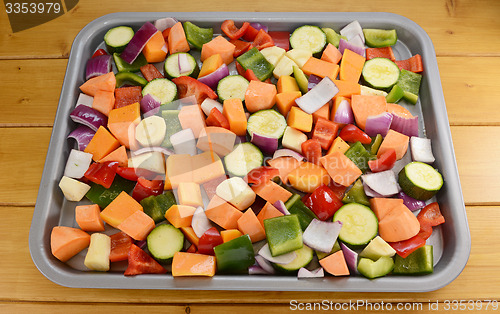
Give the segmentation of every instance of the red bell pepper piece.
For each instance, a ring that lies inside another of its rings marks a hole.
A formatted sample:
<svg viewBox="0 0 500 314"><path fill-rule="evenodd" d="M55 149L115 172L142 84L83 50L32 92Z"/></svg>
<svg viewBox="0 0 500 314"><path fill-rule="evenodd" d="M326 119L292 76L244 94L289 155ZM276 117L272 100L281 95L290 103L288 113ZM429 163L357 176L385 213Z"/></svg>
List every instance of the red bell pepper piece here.
<svg viewBox="0 0 500 314"><path fill-rule="evenodd" d="M274 46L274 42L270 35L267 33L262 29L259 31L252 44L255 47L259 50L273 46Z"/></svg>
<svg viewBox="0 0 500 314"><path fill-rule="evenodd" d="M106 162L102 163L95 163L91 164L87 171L85 172L84 177L93 182L97 184L101 185L107 189L109 189L115 177L118 166L118 162Z"/></svg>
<svg viewBox="0 0 500 314"><path fill-rule="evenodd" d="M246 31L244 35L243 34L243 39L250 42L253 42L259 31L250 25L249 26Z"/></svg>
<svg viewBox="0 0 500 314"><path fill-rule="evenodd" d="M252 48L252 44L250 42L246 42L241 40L230 40L230 44L231 43L236 46L233 54L234 59L238 57Z"/></svg>
<svg viewBox="0 0 500 314"><path fill-rule="evenodd" d="M359 141L363 144L370 144L371 142L371 138L364 132L356 126L352 124L347 124L347 125L343 127L339 134L340 137L345 141L354 143Z"/></svg>
<svg viewBox="0 0 500 314"><path fill-rule="evenodd" d="M128 266L123 275L128 276L143 274L162 274L167 272L165 268L164 268L155 260L145 252L137 246L135 244L131 244L130 249L128 255Z"/></svg>
<svg viewBox="0 0 500 314"><path fill-rule="evenodd" d="M238 39L242 37L246 32L248 28L250 25L248 22L244 22L241 28L237 28L233 20L226 20L222 23L221 28L221 30L231 39Z"/></svg>
<svg viewBox="0 0 500 314"><path fill-rule="evenodd" d="M255 168L250 171L245 177L244 180L249 184L258 184L266 182L274 178L275 177L279 176L279 171L277 168L266 166L260 166L262 167Z"/></svg>
<svg viewBox="0 0 500 314"><path fill-rule="evenodd" d="M322 153L321 146L320 142L314 139L309 139L301 144L302 153L306 158L311 163L319 165L319 160L322 156Z"/></svg>
<svg viewBox="0 0 500 314"><path fill-rule="evenodd" d="M223 243L223 239L218 231L215 227L213 227L209 229L200 237L198 246L198 250L200 254L213 255L215 255L214 251L214 247L218 245Z"/></svg>
<svg viewBox="0 0 500 314"><path fill-rule="evenodd" d="M335 182L332 180L330 180L330 182L328 186L334 193L337 197L337 198L342 199L345 195L345 194L347 187L339 184Z"/></svg>
<svg viewBox="0 0 500 314"><path fill-rule="evenodd" d="M132 181L136 181L140 178L138 177L143 177L150 180L155 179L158 175L154 172L145 169L139 168L123 167L119 167L116 169L116 173L123 178Z"/></svg>
<svg viewBox="0 0 500 314"><path fill-rule="evenodd" d="M395 61L396 65L401 69L404 69L413 72L418 73L423 71L423 68L421 56L418 54L406 60Z"/></svg>
<svg viewBox="0 0 500 314"><path fill-rule="evenodd" d="M421 221L420 226L420 230L418 234L415 236L418 236L426 240L430 237L433 231L432 226L429 224L424 222L423 224Z"/></svg>
<svg viewBox="0 0 500 314"><path fill-rule="evenodd" d="M105 55L107 55L107 52L103 49L98 49L92 56L92 58L94 58L98 56Z"/></svg>
<svg viewBox="0 0 500 314"><path fill-rule="evenodd" d="M196 253L197 251L196 245L192 244L191 244L189 248L186 251L186 252L191 253Z"/></svg>
<svg viewBox="0 0 500 314"><path fill-rule="evenodd" d="M119 232L110 236L111 240L111 249L109 258L110 262L114 262L127 260L128 256L128 253L133 242L133 239L124 232Z"/></svg>
<svg viewBox="0 0 500 314"><path fill-rule="evenodd" d="M441 212L437 201L426 206L421 210L417 216L417 218L421 224L429 223L430 226L436 226L441 224L445 222L445 219Z"/></svg>
<svg viewBox="0 0 500 314"><path fill-rule="evenodd" d="M137 182L132 192L132 196L135 200L139 202L143 199L150 196L154 196L162 194L164 189L164 180L151 180L153 181L148 180L143 177L139 177Z"/></svg>
<svg viewBox="0 0 500 314"><path fill-rule="evenodd" d="M221 127L227 129L231 128L227 119L216 107L212 108L206 120L206 125L208 126L212 126Z"/></svg>
<svg viewBox="0 0 500 314"><path fill-rule="evenodd" d="M323 185L318 188L304 200L304 204L315 213L320 220L325 221L331 219L337 210L344 205L334 192L326 185Z"/></svg>
<svg viewBox="0 0 500 314"><path fill-rule="evenodd" d="M273 41L275 46L285 49L285 51L288 51L290 47L289 39L290 37L290 32L284 31L269 31L268 33L271 37Z"/></svg>
<svg viewBox="0 0 500 314"><path fill-rule="evenodd" d="M404 258L405 258L414 251L419 248L425 245L426 242L427 241L418 235L415 236L407 240L397 242L393 242L389 243L394 250L395 250L397 254Z"/></svg>
<svg viewBox="0 0 500 314"><path fill-rule="evenodd" d="M198 104L201 104L206 98L217 99L218 97L216 93L207 85L191 77L187 76L182 76L172 79L172 80L177 86L179 94L179 98L184 98L193 95L195 96Z"/></svg>
<svg viewBox="0 0 500 314"><path fill-rule="evenodd" d="M333 141L337 135L340 125L336 123L321 117L319 117L314 128L312 138L316 140L321 144L321 148L327 150L331 145Z"/></svg>
<svg viewBox="0 0 500 314"><path fill-rule="evenodd" d="M239 75L244 76L245 74L245 69L242 67L240 63L236 61L235 63L237 71Z"/></svg>
<svg viewBox="0 0 500 314"><path fill-rule="evenodd" d="M395 150L391 148L391 149L386 150L380 157L375 160L372 160L368 161L368 165L371 171L374 172L380 172L392 169L397 159Z"/></svg>
<svg viewBox="0 0 500 314"><path fill-rule="evenodd" d="M391 47L385 47L381 48L368 48L364 51L366 51L366 59L369 60L375 58L387 58L394 62L396 60L393 51Z"/></svg>

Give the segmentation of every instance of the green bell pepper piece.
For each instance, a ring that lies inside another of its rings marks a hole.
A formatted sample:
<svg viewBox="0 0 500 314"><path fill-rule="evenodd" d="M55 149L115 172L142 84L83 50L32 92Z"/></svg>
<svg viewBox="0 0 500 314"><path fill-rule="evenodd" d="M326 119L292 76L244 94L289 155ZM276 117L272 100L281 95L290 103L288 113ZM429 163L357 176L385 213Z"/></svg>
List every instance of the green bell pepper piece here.
<svg viewBox="0 0 500 314"><path fill-rule="evenodd" d="M362 143L358 141L354 144L345 152L345 156L349 158L363 173L367 171L369 169L368 162L370 160L376 159L374 157L374 156L369 153L365 148Z"/></svg>
<svg viewBox="0 0 500 314"><path fill-rule="evenodd" d="M409 71L403 69L400 71L400 75L397 84L404 91L403 98L413 104L417 102L419 91L421 83L422 75Z"/></svg>
<svg viewBox="0 0 500 314"><path fill-rule="evenodd" d="M130 64L124 60L120 57L120 53L114 53L113 56L114 61L116 65L118 72L139 72L141 67L148 64L148 63L146 59L142 53L140 54L132 64Z"/></svg>
<svg viewBox="0 0 500 314"><path fill-rule="evenodd" d="M116 87L118 88L127 83L131 85L144 87L148 82L147 80L140 76L136 74L129 72L120 72L115 75L116 81Z"/></svg>
<svg viewBox="0 0 500 314"><path fill-rule="evenodd" d="M244 273L248 271L248 267L252 266L255 262L255 257L252 243L248 235L244 235L219 245L214 248L215 257L218 271L222 273Z"/></svg>
<svg viewBox="0 0 500 314"><path fill-rule="evenodd" d="M264 227L269 248L272 256L277 256L300 249L303 245L302 234L302 230L297 215L290 215L280 216L264 220Z"/></svg>
<svg viewBox="0 0 500 314"><path fill-rule="evenodd" d="M178 117L180 110L164 110L160 113L165 121L166 125L166 131L164 139L161 145L162 147L171 148L172 144L170 140L171 135L172 135L182 130L182 125L181 127L180 121Z"/></svg>
<svg viewBox="0 0 500 314"><path fill-rule="evenodd" d="M309 225L313 219L319 219L302 201L300 195L294 194L284 205L291 214L297 215L302 230L304 231Z"/></svg>
<svg viewBox="0 0 500 314"><path fill-rule="evenodd" d="M387 104L388 103L397 103L404 95L404 91L398 84L394 85L386 97Z"/></svg>
<svg viewBox="0 0 500 314"><path fill-rule="evenodd" d="M130 193L135 186L136 182L127 180L123 178L118 175L116 175L110 188L108 189L98 184L94 183L89 184L91 185L90 190L86 193L86 197L95 204L99 205L101 209L105 208L107 206L123 191Z"/></svg>
<svg viewBox="0 0 500 314"><path fill-rule="evenodd" d="M195 48L201 50L203 45L203 44L207 43L212 40L213 34L213 28L203 28L199 27L188 21L183 24L186 37L187 41Z"/></svg>
<svg viewBox="0 0 500 314"><path fill-rule="evenodd" d="M165 213L171 206L176 204L175 196L172 191L168 191L163 194L156 196L150 196L140 201L140 203L143 208L144 212L148 215L157 223L165 220Z"/></svg>
<svg viewBox="0 0 500 314"><path fill-rule="evenodd" d="M383 138L381 134L377 134L377 135L372 141L370 148L370 153L375 156L377 155L378 149L379 149L381 144L383 140Z"/></svg>
<svg viewBox="0 0 500 314"><path fill-rule="evenodd" d="M403 275L417 275L428 274L433 273L433 247L430 245L424 245L413 252L405 258L403 258L396 254L395 265L393 272L394 274Z"/></svg>
<svg viewBox="0 0 500 314"><path fill-rule="evenodd" d="M342 200L343 203L358 203L366 206L370 206L370 204L369 200L364 191L363 185L360 179L358 179L351 188L345 195L343 199Z"/></svg>
<svg viewBox="0 0 500 314"><path fill-rule="evenodd" d="M267 61L267 60L264 56L258 49L254 47L248 51L237 58L237 62L243 67L245 71L251 69L256 76L259 80L263 81L270 77L271 77L272 73L274 69L273 65Z"/></svg>

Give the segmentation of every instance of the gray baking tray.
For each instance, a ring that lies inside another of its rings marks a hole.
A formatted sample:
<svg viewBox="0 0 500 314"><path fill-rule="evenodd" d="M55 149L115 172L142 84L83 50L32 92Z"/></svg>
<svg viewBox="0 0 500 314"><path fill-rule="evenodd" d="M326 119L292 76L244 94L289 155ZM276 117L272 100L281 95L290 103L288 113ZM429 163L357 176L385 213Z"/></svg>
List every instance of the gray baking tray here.
<svg viewBox="0 0 500 314"><path fill-rule="evenodd" d="M466 265L470 253L471 241L450 131L434 47L427 33L414 22L402 16L388 13L339 13L335 12L307 13L296 12L292 13L274 12L259 13L239 12L169 12L141 13L111 13L95 20L82 29L75 39L71 51L57 111L30 231L29 244L32 259L42 274L55 283L70 287L136 289L246 290L305 291L379 291L415 292L436 290L448 284L458 276ZM436 159L435 165L443 175L445 183L437 198L446 222L434 232L430 240L435 249L435 268L433 274L424 276L388 276L373 280L358 276L348 277L326 277L322 279L299 280L295 277L275 276L217 275L212 278L174 278L170 275L141 275L133 277L125 277L122 272L99 273L82 271L71 267L72 263L62 263L52 256L50 248L50 233L53 227L58 225L75 226L74 217L75 203L66 201L58 187L58 183L63 173L67 157L74 144L65 138L76 125L69 119L69 114L75 105L79 92L78 86L84 82L85 64L97 47L103 45L103 36L108 29L121 25L129 25L137 29L146 21L152 21L165 17L174 17L182 21L189 20L202 27L214 27L214 33L220 33L220 23L226 19L261 22L268 25L271 30L292 30L304 24L312 24L337 30L356 19L365 28L396 29L399 40L393 48L398 60L409 58L415 54L421 54L425 66L418 104L411 107L411 112L420 116L420 136L431 138Z"/></svg>

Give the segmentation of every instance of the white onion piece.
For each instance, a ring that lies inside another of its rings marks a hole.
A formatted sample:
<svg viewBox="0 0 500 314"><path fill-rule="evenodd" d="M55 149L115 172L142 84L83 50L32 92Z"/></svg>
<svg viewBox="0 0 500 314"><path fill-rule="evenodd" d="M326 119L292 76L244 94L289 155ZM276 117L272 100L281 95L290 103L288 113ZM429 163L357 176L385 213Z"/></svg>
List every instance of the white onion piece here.
<svg viewBox="0 0 500 314"><path fill-rule="evenodd" d="M414 136L410 138L410 148L413 161L417 161L431 164L435 161L435 157L433 156L431 144L431 140L426 138L420 138Z"/></svg>
<svg viewBox="0 0 500 314"><path fill-rule="evenodd" d="M84 93L80 93L76 103L76 107L80 105L86 106L88 107L92 107L93 101L93 97L85 94Z"/></svg>
<svg viewBox="0 0 500 314"><path fill-rule="evenodd" d="M178 21L177 19L170 17L165 18L159 19L154 22L154 26L158 29L158 31L162 32L166 29L171 27L175 25Z"/></svg>
<svg viewBox="0 0 500 314"><path fill-rule="evenodd" d="M375 137L378 133L385 137L390 128L393 118L393 114L386 112L378 115L373 116L369 116L366 121L365 129L365 133L371 137Z"/></svg>
<svg viewBox="0 0 500 314"><path fill-rule="evenodd" d="M294 251L284 254L277 256L272 257L269 247L267 243L259 250L258 254L267 260L273 263L282 264L287 264L291 262L295 259L297 255Z"/></svg>
<svg viewBox="0 0 500 314"><path fill-rule="evenodd" d="M77 150L72 149L67 160L66 167L65 166L64 176L71 177L69 178L79 179L83 177L85 173L88 169L92 161L92 154Z"/></svg>
<svg viewBox="0 0 500 314"><path fill-rule="evenodd" d="M278 210L285 215L290 215L290 213L286 207L283 201L279 200L272 205Z"/></svg>
<svg viewBox="0 0 500 314"><path fill-rule="evenodd" d="M361 26L357 20L354 21L350 23L340 30L340 35L344 36L349 40L353 38L358 35L363 38L362 39L363 45L365 41L364 38L364 34Z"/></svg>
<svg viewBox="0 0 500 314"><path fill-rule="evenodd" d="M197 79L199 81L205 84L214 90L216 90L219 81L225 77L229 75L229 69L225 63L213 72Z"/></svg>
<svg viewBox="0 0 500 314"><path fill-rule="evenodd" d="M407 195L402 191L401 190L398 194L398 198L402 199L405 206L411 211L415 211L421 209L426 206L426 205L425 201L418 200L411 197Z"/></svg>
<svg viewBox="0 0 500 314"><path fill-rule="evenodd" d="M364 37L358 34L354 37L348 40L348 42L352 44L360 47L364 47L364 40L363 42Z"/></svg>
<svg viewBox="0 0 500 314"><path fill-rule="evenodd" d="M285 149L280 149L275 151L273 155L273 159L281 157L291 157L295 158L299 162L304 160L305 157L302 155L290 149L289 149L283 148Z"/></svg>
<svg viewBox="0 0 500 314"><path fill-rule="evenodd" d="M324 276L324 269L321 267L311 271L303 267L301 268L300 268L297 275L299 279L308 278L323 278Z"/></svg>
<svg viewBox="0 0 500 314"><path fill-rule="evenodd" d="M399 115L392 114L393 116L392 122L390 128L395 131L408 136L411 137L418 137L418 116L417 116L410 118L406 118L398 116Z"/></svg>
<svg viewBox="0 0 500 314"><path fill-rule="evenodd" d="M253 265L249 267L248 270L249 275L268 275L270 274L261 267L257 265Z"/></svg>
<svg viewBox="0 0 500 314"><path fill-rule="evenodd" d="M259 266L265 271L270 274L274 274L276 272L275 270L269 261L263 257L259 255L256 255L255 258L256 261Z"/></svg>
<svg viewBox="0 0 500 314"><path fill-rule="evenodd" d="M340 242L340 246L342 250L346 263L348 267L353 273L357 273L357 267L358 253L351 249L346 245L344 243Z"/></svg>
<svg viewBox="0 0 500 314"><path fill-rule="evenodd" d="M372 189L365 183L363 183L363 186L365 194L369 197L381 198L385 197L384 196L376 192Z"/></svg>
<svg viewBox="0 0 500 314"><path fill-rule="evenodd" d="M181 75L185 73L188 73L192 71L192 67L188 59L186 54L182 53L178 54L178 64L179 72Z"/></svg>
<svg viewBox="0 0 500 314"><path fill-rule="evenodd" d="M201 104L201 108L207 117L212 109L213 108L217 108L222 114L223 108L223 106L217 101L210 98L206 98Z"/></svg>
<svg viewBox="0 0 500 314"><path fill-rule="evenodd" d="M202 207L197 207L193 215L191 226L192 226L193 230L199 239L208 229L212 228L212 225L208 219Z"/></svg>
<svg viewBox="0 0 500 314"><path fill-rule="evenodd" d="M341 38L339 42L339 46L338 50L343 54L345 49L348 49L362 56L366 55L365 54L365 48L363 47L352 44Z"/></svg>
<svg viewBox="0 0 500 314"><path fill-rule="evenodd" d="M334 122L342 124L353 124L354 122L354 116L350 103L346 100L342 100L339 105L335 114L334 118Z"/></svg>
<svg viewBox="0 0 500 314"><path fill-rule="evenodd" d="M317 219L313 219L306 229L303 234L303 242L308 246L313 249L318 251L327 253L331 252L339 234L342 226L342 223L339 221L331 222L321 221Z"/></svg>
<svg viewBox="0 0 500 314"><path fill-rule="evenodd" d="M196 146L196 139L193 132L191 128L189 128L180 131L170 136L170 140L173 146L174 150L176 154L188 154L192 156L196 155L197 151Z"/></svg>
<svg viewBox="0 0 500 314"><path fill-rule="evenodd" d="M295 100L296 104L306 113L311 114L315 112L323 106L329 101L337 94L339 90L332 80L328 77L325 77L313 88L304 95L300 97Z"/></svg>
<svg viewBox="0 0 500 314"><path fill-rule="evenodd" d="M374 191L379 194L386 197L394 195L398 193L399 189L394 172L392 170L389 170L376 173L371 173L363 175L361 177L364 183Z"/></svg>
<svg viewBox="0 0 500 314"><path fill-rule="evenodd" d="M278 139L276 138L271 137L258 134L254 132L253 132L251 136L251 143L252 143L261 149L261 151L267 154L272 154L277 150L278 146Z"/></svg>

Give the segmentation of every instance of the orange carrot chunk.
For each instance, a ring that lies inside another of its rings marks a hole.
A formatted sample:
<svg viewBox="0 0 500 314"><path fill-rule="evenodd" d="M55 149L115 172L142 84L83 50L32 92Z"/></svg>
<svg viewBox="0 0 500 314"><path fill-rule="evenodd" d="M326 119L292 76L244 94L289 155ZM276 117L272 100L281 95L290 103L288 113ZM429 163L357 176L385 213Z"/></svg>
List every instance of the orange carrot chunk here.
<svg viewBox="0 0 500 314"><path fill-rule="evenodd" d="M225 229L236 229L238 226L237 222L240 217L244 214L233 206L215 194L210 201L205 211L206 217L215 223Z"/></svg>
<svg viewBox="0 0 500 314"><path fill-rule="evenodd" d="M280 200L286 202L293 194L287 190L279 185L272 181L268 181L263 183L251 186L256 194L260 196L263 199L273 204Z"/></svg>
<svg viewBox="0 0 500 314"><path fill-rule="evenodd" d="M123 191L100 213L101 218L107 223L112 226L116 228L126 219L130 216L137 211L143 211L142 206L134 199L129 195Z"/></svg>
<svg viewBox="0 0 500 314"><path fill-rule="evenodd" d="M143 212L138 210L133 213L121 222L116 228L124 232L130 236L135 240L140 241L145 240L147 236L155 227L155 223L153 219L148 215Z"/></svg>
<svg viewBox="0 0 500 314"><path fill-rule="evenodd" d="M217 36L217 37L211 40L210 42L203 44L201 54L201 61L203 62L207 59L213 55L218 54L222 57L222 59L226 65L230 64L233 60L233 56L236 46L230 43L228 40L221 36Z"/></svg>
<svg viewBox="0 0 500 314"><path fill-rule="evenodd" d="M143 48L142 52L148 63L152 63L161 62L165 60L167 53L167 48L165 40L161 32L158 31L152 36Z"/></svg>
<svg viewBox="0 0 500 314"><path fill-rule="evenodd" d="M84 152L93 154L93 160L97 161L101 159L119 147L120 145L116 138L107 131L108 130L101 125L85 149Z"/></svg>
<svg viewBox="0 0 500 314"><path fill-rule="evenodd" d="M348 81L358 83L359 79L360 79L362 70L366 59L362 56L348 49L345 49L343 55L342 59L340 63L340 80Z"/></svg>
<svg viewBox="0 0 500 314"><path fill-rule="evenodd" d="M366 121L369 116L379 115L387 111L387 104L386 100L384 96L364 95L353 95L351 99L351 106L353 111L357 126L364 130L366 125Z"/></svg>
<svg viewBox="0 0 500 314"><path fill-rule="evenodd" d="M179 52L188 52L190 49L189 44L186 38L184 30L181 22L178 22L170 29L169 34L167 39L170 52L172 54Z"/></svg>
<svg viewBox="0 0 500 314"><path fill-rule="evenodd" d="M325 271L335 276L346 276L350 274L348 267L343 254L342 249L324 258L319 261L320 265L324 268Z"/></svg>
<svg viewBox="0 0 500 314"><path fill-rule="evenodd" d="M336 151L321 158L320 161L323 166L326 170L334 182L344 186L348 186L352 184L363 172L347 157L343 154L338 151Z"/></svg>
<svg viewBox="0 0 500 314"><path fill-rule="evenodd" d="M277 93L276 86L273 84L263 82L254 80L251 80L249 84L245 93L245 104L248 111L253 113L260 110L269 109L273 107L276 101L276 95Z"/></svg>
<svg viewBox="0 0 500 314"><path fill-rule="evenodd" d="M322 53L321 60L322 60L336 64L338 64L342 57L342 55L338 49L333 45L329 43Z"/></svg>
<svg viewBox="0 0 500 314"><path fill-rule="evenodd" d="M386 151L391 148L395 149L396 155L397 160L400 160L406 154L408 147L409 137L393 130L389 130L380 147L376 156L379 157Z"/></svg>
<svg viewBox="0 0 500 314"><path fill-rule="evenodd" d="M57 226L52 229L51 234L51 252L55 257L63 262L65 262L78 253L90 245L90 235L83 231L79 229L69 227L61 226Z"/></svg>
<svg viewBox="0 0 500 314"><path fill-rule="evenodd" d="M92 104L92 108L102 113L107 116L108 116L110 111L114 108L115 104L115 101L114 92L104 91L97 91L94 96L94 99Z"/></svg>
<svg viewBox="0 0 500 314"><path fill-rule="evenodd" d="M86 94L91 96L95 96L98 91L114 92L116 84L116 80L115 76L113 72L109 72L109 73L90 79L80 86L80 90Z"/></svg>
<svg viewBox="0 0 500 314"><path fill-rule="evenodd" d="M336 79L339 72L339 66L335 63L330 62L312 57L310 57L307 61L302 68L303 72L307 75L315 75L322 78L328 77L333 80Z"/></svg>
<svg viewBox="0 0 500 314"><path fill-rule="evenodd" d="M243 136L246 135L247 121L244 108L241 99L237 98L232 98L224 100L223 108L223 114L227 119L229 121L230 129L232 132L239 136Z"/></svg>
<svg viewBox="0 0 500 314"><path fill-rule="evenodd" d="M175 252L172 262L172 276L176 277L185 276L207 276L211 277L215 275L216 267L216 261L214 256L207 255L194 253L180 252Z"/></svg>
<svg viewBox="0 0 500 314"><path fill-rule="evenodd" d="M75 219L78 225L81 229L85 231L96 232L100 232L105 230L103 221L100 216L100 207L96 204L91 205L84 205L76 206L75 211Z"/></svg>
<svg viewBox="0 0 500 314"><path fill-rule="evenodd" d="M420 230L420 223L414 214L403 204L398 204L389 211L379 222L379 233L381 238L388 242L397 242L406 240L418 234Z"/></svg>
<svg viewBox="0 0 500 314"><path fill-rule="evenodd" d="M251 208L249 208L237 221L238 229L244 234L249 234L252 243L260 241L265 239L266 237L264 228L259 221L255 214Z"/></svg>
<svg viewBox="0 0 500 314"><path fill-rule="evenodd" d="M271 203L267 202L266 203L257 216L258 220L264 228L264 222L262 222L266 219L272 218L280 216L282 216L285 214L281 213L276 207L274 207Z"/></svg>

